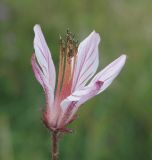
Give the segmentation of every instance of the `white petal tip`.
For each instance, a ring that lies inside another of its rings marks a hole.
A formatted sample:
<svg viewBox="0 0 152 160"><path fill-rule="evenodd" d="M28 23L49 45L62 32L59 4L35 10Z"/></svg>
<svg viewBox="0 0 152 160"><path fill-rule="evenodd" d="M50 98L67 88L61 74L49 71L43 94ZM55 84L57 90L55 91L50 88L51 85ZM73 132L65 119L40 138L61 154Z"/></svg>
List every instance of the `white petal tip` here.
<svg viewBox="0 0 152 160"><path fill-rule="evenodd" d="M94 30L90 33L93 35L100 35Z"/></svg>
<svg viewBox="0 0 152 160"><path fill-rule="evenodd" d="M94 30L93 30L90 35L90 36L95 38L98 43L100 42L100 37L99 33L98 33Z"/></svg>
<svg viewBox="0 0 152 160"><path fill-rule="evenodd" d="M92 33L96 33L95 29L94 31L93 29Z"/></svg>
<svg viewBox="0 0 152 160"><path fill-rule="evenodd" d="M126 59L127 59L127 55L123 54L118 58L122 59L120 60L125 63Z"/></svg>
<svg viewBox="0 0 152 160"><path fill-rule="evenodd" d="M123 54L120 56L126 59L127 57L127 55Z"/></svg>
<svg viewBox="0 0 152 160"><path fill-rule="evenodd" d="M39 24L36 24L33 29L35 33L38 29L39 31L41 28Z"/></svg>

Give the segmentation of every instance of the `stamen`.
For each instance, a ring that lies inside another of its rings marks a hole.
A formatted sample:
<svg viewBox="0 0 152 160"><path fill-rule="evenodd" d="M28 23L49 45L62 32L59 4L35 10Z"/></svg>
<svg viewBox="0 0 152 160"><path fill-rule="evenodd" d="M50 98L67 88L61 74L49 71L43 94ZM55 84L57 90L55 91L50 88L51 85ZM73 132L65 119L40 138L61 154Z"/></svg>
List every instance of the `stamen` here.
<svg viewBox="0 0 152 160"><path fill-rule="evenodd" d="M57 102L56 102L57 100L59 104L60 102L60 101L69 95L70 95L71 91L72 83L74 72L75 64L76 60L77 48L78 43L74 39L75 35L73 35L67 28L66 42L60 37L60 58L59 67L58 78L58 82L56 92L56 98L55 103L57 106Z"/></svg>
<svg viewBox="0 0 152 160"><path fill-rule="evenodd" d="M61 36L60 37L60 51L59 64L58 79L57 87L56 92L56 101L59 97L60 91L62 86L63 76L64 70L64 66L65 52L65 43Z"/></svg>

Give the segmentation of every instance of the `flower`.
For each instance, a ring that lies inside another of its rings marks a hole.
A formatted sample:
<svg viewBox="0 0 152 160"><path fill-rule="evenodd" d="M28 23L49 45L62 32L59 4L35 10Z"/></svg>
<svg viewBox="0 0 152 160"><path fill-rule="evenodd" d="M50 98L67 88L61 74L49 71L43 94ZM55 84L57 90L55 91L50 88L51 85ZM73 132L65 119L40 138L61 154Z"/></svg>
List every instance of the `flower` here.
<svg viewBox="0 0 152 160"><path fill-rule="evenodd" d="M73 36L68 30L66 44L61 38L60 51L60 59L58 75L58 81L56 86L56 72L54 64L52 59L51 54L39 25L35 25L34 30L35 34L34 43L35 54L33 54L31 61L33 70L36 78L43 88L45 93L46 99L46 106L43 115L43 120L45 124L50 130L55 131L69 131L66 127L71 122L76 119L76 113L80 106L88 100L97 95L106 89L120 72L124 65L126 60L126 55L122 55L111 63L98 73L94 76L98 66L99 62L99 58L98 47L100 40L99 34L94 31L77 46L77 43L74 41ZM93 78L90 82L90 80L93 76Z"/></svg>

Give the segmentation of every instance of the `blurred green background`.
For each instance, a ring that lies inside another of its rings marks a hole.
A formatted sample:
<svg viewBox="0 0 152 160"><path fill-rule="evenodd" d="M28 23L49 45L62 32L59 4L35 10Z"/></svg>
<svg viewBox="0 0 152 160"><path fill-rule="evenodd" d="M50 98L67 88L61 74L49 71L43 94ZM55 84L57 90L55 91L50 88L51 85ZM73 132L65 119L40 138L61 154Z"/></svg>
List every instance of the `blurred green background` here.
<svg viewBox="0 0 152 160"><path fill-rule="evenodd" d="M41 122L41 111L44 105L44 94L42 89L34 77L31 67L30 60L33 51L33 27L37 22L41 25L49 46L51 48L52 54L56 67L58 67L59 43L59 34L64 35L67 28L75 33L79 42L85 38L94 28L102 37L102 42L100 46L100 63L99 70L123 53L128 55L127 63L120 75L106 91L86 103L79 111L79 118L69 127L74 129L74 134L65 135L60 142L60 151L59 160L152 160L152 62L152 0L92 0L63 0L40 0L1 0L0 3L0 160L50 160L50 135Z"/></svg>

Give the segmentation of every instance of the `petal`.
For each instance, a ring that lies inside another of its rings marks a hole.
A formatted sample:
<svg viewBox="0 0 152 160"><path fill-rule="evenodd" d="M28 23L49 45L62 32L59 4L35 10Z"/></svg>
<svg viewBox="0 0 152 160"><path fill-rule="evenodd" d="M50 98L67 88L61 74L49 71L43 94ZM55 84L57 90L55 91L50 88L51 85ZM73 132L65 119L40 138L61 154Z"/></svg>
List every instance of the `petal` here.
<svg viewBox="0 0 152 160"><path fill-rule="evenodd" d="M72 87L72 92L76 90L79 90L83 88L91 77L94 75L97 69L99 61L98 49L98 45L100 41L100 36L94 30L86 39L81 42L78 48L78 50L76 64L74 72L74 75Z"/></svg>
<svg viewBox="0 0 152 160"><path fill-rule="evenodd" d="M120 57L115 60L107 66L97 74L96 75L91 81L89 85L88 86L90 85L91 86L98 81L102 81L103 83L103 85L98 93L98 94L106 89L118 75L123 67L125 63L126 59L126 55L121 55Z"/></svg>
<svg viewBox="0 0 152 160"><path fill-rule="evenodd" d="M68 116L67 124L75 114L79 107L88 100L95 96L99 91L101 87L103 84L103 82L99 81L97 81L94 85L87 87L84 88L78 91L76 91L71 95L61 102L61 106L63 113L65 113L66 115L66 113L69 109L70 108L71 108L71 112L69 118ZM71 107L72 105L72 109Z"/></svg>
<svg viewBox="0 0 152 160"><path fill-rule="evenodd" d="M31 60L32 68L35 76L38 81L42 86L44 91L45 91L46 99L48 106L52 106L52 105L54 101L54 95L52 90L50 89L52 88L48 89L49 87L44 75L36 61L35 53L34 55L33 53Z"/></svg>
<svg viewBox="0 0 152 160"><path fill-rule="evenodd" d="M101 88L103 84L103 82L101 81L96 81L96 83L91 87L87 87L90 88L87 92L87 94L83 95L79 100L77 104L77 106L79 106L83 104L90 99L96 95Z"/></svg>
<svg viewBox="0 0 152 160"><path fill-rule="evenodd" d="M32 68L35 76L39 83L41 84L43 88L45 88L44 85L44 80L43 82L44 78L43 74L41 70L37 64L36 61L35 54L33 54L31 60Z"/></svg>
<svg viewBox="0 0 152 160"><path fill-rule="evenodd" d="M54 64L52 59L51 54L46 42L40 27L39 25L35 25L34 28L35 35L34 42L34 47L37 60L42 70L45 77L45 79L49 87L48 89L51 89L54 93L55 84L56 74Z"/></svg>
<svg viewBox="0 0 152 160"><path fill-rule="evenodd" d="M61 102L61 108L64 114L66 114L66 112L70 107L71 111L70 115L68 118L66 122L67 123L71 120L77 111L80 106L81 105L86 102L86 101L90 99L104 90L111 84L114 79L120 72L125 63L126 59L126 55L123 55L121 56L110 64L95 76L89 84L90 85L88 85L82 89L75 91L69 96Z"/></svg>

